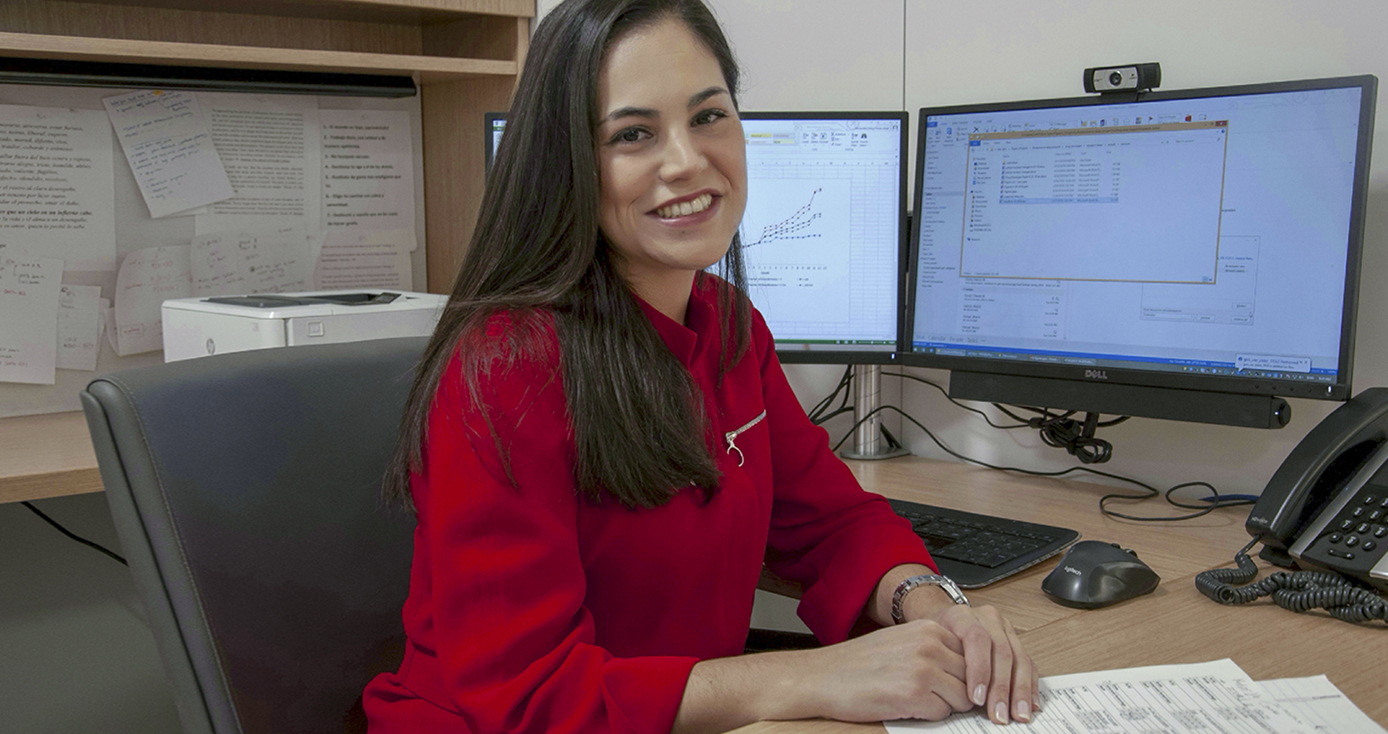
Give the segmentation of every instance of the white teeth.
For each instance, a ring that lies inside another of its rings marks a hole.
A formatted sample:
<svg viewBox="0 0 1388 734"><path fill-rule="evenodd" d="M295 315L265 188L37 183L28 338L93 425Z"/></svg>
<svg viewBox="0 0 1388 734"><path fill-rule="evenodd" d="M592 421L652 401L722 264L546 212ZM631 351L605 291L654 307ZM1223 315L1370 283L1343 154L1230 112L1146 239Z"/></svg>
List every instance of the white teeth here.
<svg viewBox="0 0 1388 734"><path fill-rule="evenodd" d="M656 212L659 217L667 219L690 215L706 210L711 204L713 198L712 194L704 194L693 200L660 208Z"/></svg>

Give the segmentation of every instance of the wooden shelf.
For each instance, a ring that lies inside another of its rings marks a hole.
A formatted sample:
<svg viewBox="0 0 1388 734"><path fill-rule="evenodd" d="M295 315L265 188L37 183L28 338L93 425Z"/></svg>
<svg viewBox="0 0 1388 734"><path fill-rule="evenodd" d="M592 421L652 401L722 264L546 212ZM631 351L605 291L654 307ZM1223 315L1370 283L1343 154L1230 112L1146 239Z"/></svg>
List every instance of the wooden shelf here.
<svg viewBox="0 0 1388 734"><path fill-rule="evenodd" d="M0 419L0 475L0 503L103 491L92 444L84 417L81 412L55 414L15 417Z"/></svg>
<svg viewBox="0 0 1388 734"><path fill-rule="evenodd" d="M516 61L322 50L291 49L89 38L0 32L0 53L24 57L105 62L353 73L417 76L418 81L425 84L488 77L514 77L518 72Z"/></svg>

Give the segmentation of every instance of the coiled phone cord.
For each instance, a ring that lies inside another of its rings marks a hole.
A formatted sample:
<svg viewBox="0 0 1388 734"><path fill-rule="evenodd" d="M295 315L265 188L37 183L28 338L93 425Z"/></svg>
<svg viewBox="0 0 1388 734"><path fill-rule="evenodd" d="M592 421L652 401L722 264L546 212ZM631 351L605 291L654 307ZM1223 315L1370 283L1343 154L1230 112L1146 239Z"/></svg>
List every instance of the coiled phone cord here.
<svg viewBox="0 0 1388 734"><path fill-rule="evenodd" d="M1356 623L1374 620L1388 621L1388 600L1348 579L1333 573L1316 571L1276 572L1255 583L1249 583L1257 576L1258 568L1246 553L1258 542L1255 538L1234 557L1238 568L1224 568L1205 571L1197 575L1195 582L1197 589L1208 598L1225 605L1247 604L1269 594L1277 605L1295 612L1324 609L1334 618Z"/></svg>

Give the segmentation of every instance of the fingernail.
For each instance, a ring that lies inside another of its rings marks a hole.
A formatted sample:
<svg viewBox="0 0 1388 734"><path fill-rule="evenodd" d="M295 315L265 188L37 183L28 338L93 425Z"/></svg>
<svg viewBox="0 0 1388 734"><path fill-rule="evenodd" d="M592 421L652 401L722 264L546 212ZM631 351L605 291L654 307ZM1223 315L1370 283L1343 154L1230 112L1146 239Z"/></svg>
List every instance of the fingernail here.
<svg viewBox="0 0 1388 734"><path fill-rule="evenodd" d="M1024 699L1018 702L1016 706L1016 718L1021 721L1026 722L1030 720L1031 714L1030 706L1028 701Z"/></svg>
<svg viewBox="0 0 1388 734"><path fill-rule="evenodd" d="M995 721L998 723L1006 723L1008 722L1006 703L999 700L995 707Z"/></svg>
<svg viewBox="0 0 1388 734"><path fill-rule="evenodd" d="M981 706L985 704L986 700L986 686L981 684L975 688L973 695L973 701L976 705Z"/></svg>

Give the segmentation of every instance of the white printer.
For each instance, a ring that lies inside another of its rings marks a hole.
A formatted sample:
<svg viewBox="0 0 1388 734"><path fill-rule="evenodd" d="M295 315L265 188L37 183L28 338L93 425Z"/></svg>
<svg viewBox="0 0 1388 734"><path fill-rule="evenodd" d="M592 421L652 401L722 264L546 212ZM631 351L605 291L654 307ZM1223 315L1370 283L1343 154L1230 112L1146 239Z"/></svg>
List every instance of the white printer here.
<svg viewBox="0 0 1388 734"><path fill-rule="evenodd" d="M334 291L171 299L163 302L161 312L165 362L169 362L203 356L256 349L320 343L337 343L372 339L430 335L448 298L444 295L369 289L358 291Z"/></svg>

